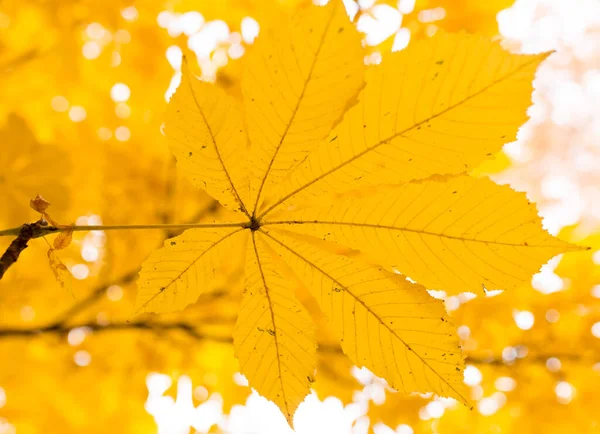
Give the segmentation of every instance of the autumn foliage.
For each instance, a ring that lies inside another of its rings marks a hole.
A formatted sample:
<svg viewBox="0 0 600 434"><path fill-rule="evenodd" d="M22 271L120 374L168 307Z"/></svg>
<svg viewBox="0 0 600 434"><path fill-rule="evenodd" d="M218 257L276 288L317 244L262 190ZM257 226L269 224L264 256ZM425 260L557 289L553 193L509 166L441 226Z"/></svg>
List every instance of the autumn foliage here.
<svg viewBox="0 0 600 434"><path fill-rule="evenodd" d="M435 397L453 398L453 412L438 421L448 432L535 432L535 426L516 428L511 420L535 418L535 412L488 423L470 409L479 404L464 369L474 364L497 387L499 377L535 385L544 380L545 358L559 355L565 331L540 331L533 337L505 331L512 309L547 310L530 288L531 278L556 255L570 252L565 263L591 262L585 246L597 246L597 239L556 238L543 228L537 209L523 194L472 171L493 160L525 121L539 64L549 56L512 54L490 37L489 10L461 2L468 29L482 34L460 32L458 12L444 2L453 19L430 35L416 21L407 21L415 36L407 48L394 52L384 42L380 64L365 64L375 48L366 46L355 22L370 10L360 10L352 21L341 0L316 7L308 2L284 2L275 8L258 2L198 2L197 8L209 19L225 19L234 28L246 14L256 17L261 27L257 41L221 40L212 50L231 55L231 47L242 47L226 66L211 58L214 77L181 36L173 44L155 22L163 6L158 2L110 9L56 2L57 19L34 1L21 9L10 2L2 14L25 29L36 22L51 29L52 42L39 41L41 47L21 48L17 35L2 37L4 127L0 130L0 415L20 432L105 432L107 424L123 427L123 432L152 432L152 420L144 412L146 374L191 375L208 392L221 394L224 411L245 400L250 388L234 384L231 376L240 371L250 387L279 407L290 426L299 405L315 389L349 403L352 391L359 388L349 367L366 368L385 384L389 401L367 414L393 427L409 423L417 432L436 432L438 428L419 419L419 408ZM88 19L106 26L88 28L82 58L69 38ZM530 393L514 399L521 413L536 401ZM532 363L521 370L519 347L530 347ZM177 52L175 79L161 55ZM449 313L449 299L466 305ZM574 350L573 361L595 356ZM10 87L19 86L30 96L18 97ZM481 16L481 29L468 16ZM566 307L579 303L564 295ZM177 10L196 8L182 1ZM162 94L171 85L168 105Z"/></svg>

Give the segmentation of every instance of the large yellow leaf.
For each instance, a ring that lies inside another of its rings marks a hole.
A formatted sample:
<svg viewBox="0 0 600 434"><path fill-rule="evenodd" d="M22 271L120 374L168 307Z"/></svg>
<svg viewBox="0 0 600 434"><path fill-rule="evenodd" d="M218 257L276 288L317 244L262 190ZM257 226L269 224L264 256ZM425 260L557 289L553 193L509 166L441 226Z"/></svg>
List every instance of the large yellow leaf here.
<svg viewBox="0 0 600 434"><path fill-rule="evenodd" d="M293 293L293 286L278 271L267 249L254 231L248 247L246 267L246 286L239 315L234 333L234 343L236 355L240 361L241 371L249 380L251 385L262 395L277 404L291 426L295 410L309 392L310 383L314 381L314 375L316 363L316 343L312 321Z"/></svg>
<svg viewBox="0 0 600 434"><path fill-rule="evenodd" d="M269 190L286 176L289 169L295 165L329 133L335 122L340 119L348 105L362 85L364 64L361 43L361 36L349 20L341 0L335 0L325 7L312 6L295 16L291 22L282 22L275 28L262 31L256 45L247 56L242 84L248 129L252 144L250 163L252 169L251 196L251 206L255 208L262 194Z"/></svg>
<svg viewBox="0 0 600 434"><path fill-rule="evenodd" d="M190 74L186 62L183 63L181 83L171 100L166 115L166 125L165 132L169 140L171 150L176 157L181 172L187 176L194 185L205 190L226 207L235 211L246 212L249 200L249 186L247 161L239 156L239 152L246 153L247 138L243 124L243 120L234 100L217 87L201 81Z"/></svg>
<svg viewBox="0 0 600 434"><path fill-rule="evenodd" d="M447 318L443 302L432 298L422 285L410 283L403 277L341 255L336 255L307 243L298 241L281 231L260 229L266 233L269 244L298 275L319 303L320 307L339 334L343 350L355 364L366 367L376 374L386 379L391 386L406 393L415 391L424 392L434 391L440 395L455 398L466 404L467 400L462 381L464 364L458 338L454 327Z"/></svg>
<svg viewBox="0 0 600 434"><path fill-rule="evenodd" d="M502 148L503 144L514 140L518 128L526 119L526 108L530 105L531 83L537 67L546 55L526 56L512 55L498 45L478 36L442 33L432 39L411 44L408 49L385 57L381 66L368 69L365 89L360 94L360 102L347 112L343 120L323 143L289 174L283 187L275 193L268 210L282 202L293 201L344 191L363 185L373 185L425 178L433 174L461 173L475 166Z"/></svg>
<svg viewBox="0 0 600 434"><path fill-rule="evenodd" d="M281 220L265 222L266 227L276 226L334 241L369 254L429 288L442 289L455 293L467 291L478 292L484 287L488 289L511 289L528 279L550 258L565 251L580 249L550 235L543 229L535 208L522 193L518 193L505 186L499 186L487 179L477 179L467 176L459 176L428 180L387 187L376 193L337 201L330 205L311 207L280 215Z"/></svg>
<svg viewBox="0 0 600 434"><path fill-rule="evenodd" d="M136 312L167 312L184 309L188 305L195 302L200 294L208 290L211 283L226 260L232 249L236 249L243 245L247 236L242 230L241 225L231 227L219 227L215 228L191 229L177 237L166 240L164 247L155 251L143 264L138 281L138 293L136 303Z"/></svg>
<svg viewBox="0 0 600 434"><path fill-rule="evenodd" d="M388 58L367 72L367 84L356 103L335 127L362 84L363 56L358 35L350 24L339 0L324 8L310 7L291 21L281 20L274 29L261 29L261 40L245 61L244 113L251 144L248 148L238 114L229 121L221 117L231 100L186 76L170 108L170 124L180 129L181 138L174 148L181 163L198 152L200 158L179 165L230 209L244 203L242 223L223 223L220 228L200 229L182 235L199 241L189 249L166 245L143 266L139 307L154 311L178 310L195 300L233 250L246 251L245 241L251 238L246 264L246 288L234 334L235 352L252 387L277 404L290 423L296 408L308 392L315 366L313 326L294 294L294 287L281 273L289 268L308 287L343 338L342 346L353 362L368 367L402 391L435 392L467 402L461 389L462 353L440 302L429 299L425 286L455 292L512 287L532 276L549 257L573 248L544 232L531 204L508 188L458 175L479 163L511 140L525 117L534 71L544 56L516 56L481 38L467 35L443 35ZM379 268L360 262L303 239L308 234L360 251L360 258L374 259ZM393 267L405 275L400 277L381 271ZM244 173L246 160L251 168L249 184ZM419 284L409 284L403 277L415 279ZM301 204L301 199L311 199L313 204ZM282 235L282 228L296 235ZM321 140L332 127L331 137ZM339 194L354 190L352 197Z"/></svg>

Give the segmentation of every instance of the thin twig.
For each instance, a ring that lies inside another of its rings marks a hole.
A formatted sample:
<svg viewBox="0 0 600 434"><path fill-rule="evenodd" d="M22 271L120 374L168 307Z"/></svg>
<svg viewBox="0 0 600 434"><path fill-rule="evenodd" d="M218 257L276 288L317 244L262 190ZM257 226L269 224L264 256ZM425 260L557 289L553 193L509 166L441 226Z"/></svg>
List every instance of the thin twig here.
<svg viewBox="0 0 600 434"><path fill-rule="evenodd" d="M60 228L53 226L40 226L34 228L31 239L42 237L67 230L78 231L98 231L121 230L130 230L153 229L166 230L200 228L214 228L237 227L248 227L249 222L231 222L227 223L217 223L163 224L133 225L87 225L69 226ZM18 227L0 231L0 236L18 236L20 232L25 225Z"/></svg>
<svg viewBox="0 0 600 434"><path fill-rule="evenodd" d="M63 314L58 316L52 324L53 326L63 325L86 308L92 305L101 298L109 287L115 285L125 285L133 282L138 277L139 269L131 271L108 283L99 286L95 289L86 297L70 308ZM198 211L199 212L188 221L193 222L198 221L206 215L214 212L218 207L218 201L213 201L207 206ZM177 235L179 231L169 228L165 235L165 239L167 239Z"/></svg>

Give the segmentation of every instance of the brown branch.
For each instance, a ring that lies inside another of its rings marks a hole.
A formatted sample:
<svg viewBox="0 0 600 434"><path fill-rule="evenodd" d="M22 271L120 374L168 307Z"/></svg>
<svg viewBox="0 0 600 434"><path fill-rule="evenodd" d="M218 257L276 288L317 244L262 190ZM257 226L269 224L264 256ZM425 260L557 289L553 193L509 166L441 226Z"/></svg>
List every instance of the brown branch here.
<svg viewBox="0 0 600 434"><path fill-rule="evenodd" d="M41 220L30 224L25 224L18 229L17 237L11 243L0 259L0 278L1 280L7 271L18 259L21 253L28 247L28 243L31 239L36 238L37 234L46 228L45 221Z"/></svg>
<svg viewBox="0 0 600 434"><path fill-rule="evenodd" d="M191 324L184 322L165 323L144 321L137 321L135 322L127 322L111 323L103 325L96 323L85 323L71 326L67 326L62 324L54 324L43 327L26 329L18 328L14 328L0 329L0 337L35 337L47 334L65 335L75 328L85 328L97 332L132 330L144 330L156 332L163 331L179 330L198 340L208 340L229 343L233 342L231 336L222 336L210 334L206 334L199 331Z"/></svg>

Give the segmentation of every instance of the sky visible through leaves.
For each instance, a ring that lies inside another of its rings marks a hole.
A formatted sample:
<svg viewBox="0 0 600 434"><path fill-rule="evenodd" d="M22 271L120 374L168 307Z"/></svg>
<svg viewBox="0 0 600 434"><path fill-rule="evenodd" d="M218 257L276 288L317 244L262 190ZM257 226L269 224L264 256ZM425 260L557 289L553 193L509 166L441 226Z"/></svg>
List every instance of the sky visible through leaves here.
<svg viewBox="0 0 600 434"><path fill-rule="evenodd" d="M282 1L271 7L254 1L180 2L97 6L58 1L0 5L0 72L3 76L0 167L2 276L0 283L0 353L8 355L0 371L0 433L38 433L52 426L62 432L101 432L107 426L120 426L123 432L331 432L419 433L456 432L594 432L599 422L593 405L599 380L600 290L596 165L598 158L594 96L600 82L593 31L600 21L598 5L582 0L570 6L551 1L446 2L442 0L330 2Z"/></svg>

